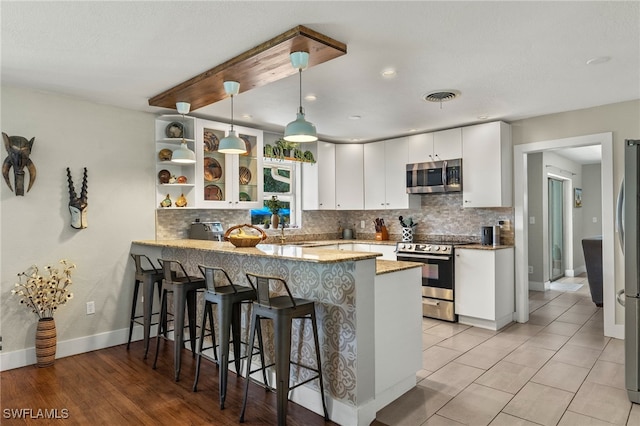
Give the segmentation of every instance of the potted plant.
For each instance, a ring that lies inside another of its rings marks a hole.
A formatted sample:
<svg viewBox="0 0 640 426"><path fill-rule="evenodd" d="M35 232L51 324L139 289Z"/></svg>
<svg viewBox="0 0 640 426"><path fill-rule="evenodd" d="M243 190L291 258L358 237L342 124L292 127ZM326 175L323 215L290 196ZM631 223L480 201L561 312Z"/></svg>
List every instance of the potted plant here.
<svg viewBox="0 0 640 426"><path fill-rule="evenodd" d="M278 200L277 196L272 196L270 200L265 201L265 205L272 215L271 218L271 223L274 229L277 229L279 224L279 217L278 215L280 211L285 205L279 200Z"/></svg>
<svg viewBox="0 0 640 426"><path fill-rule="evenodd" d="M270 218L266 217L263 220L263 225L264 229L269 229L270 225Z"/></svg>
<svg viewBox="0 0 640 426"><path fill-rule="evenodd" d="M47 277L40 275L38 267L34 265L25 271L18 274L19 279L11 293L20 297L19 303L24 305L38 316L38 322L36 333L36 355L38 367L47 367L54 364L57 342L57 337L55 323L53 316L59 306L64 305L69 300L73 298L73 294L67 288L72 284L71 275L75 265L63 259L59 261L63 266L61 270L50 265L45 267L48 273Z"/></svg>
<svg viewBox="0 0 640 426"><path fill-rule="evenodd" d="M290 142L285 140L282 138L276 142L276 146L281 149L282 157L293 157L292 152L292 151L298 147L298 143L294 142Z"/></svg>

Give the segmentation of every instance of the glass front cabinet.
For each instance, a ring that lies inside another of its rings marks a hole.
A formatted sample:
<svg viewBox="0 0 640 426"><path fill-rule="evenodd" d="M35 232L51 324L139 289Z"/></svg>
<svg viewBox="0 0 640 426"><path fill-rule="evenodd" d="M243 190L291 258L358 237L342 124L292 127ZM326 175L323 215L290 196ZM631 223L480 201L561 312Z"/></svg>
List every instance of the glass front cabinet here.
<svg viewBox="0 0 640 426"><path fill-rule="evenodd" d="M227 134L230 128L229 124L200 119L196 119L196 169L195 202L197 207L204 208L244 209L261 208L263 204L263 175L262 170L263 148L263 131L239 126L233 126L239 137L245 142L247 149L247 154L223 154L218 151L219 143Z"/></svg>

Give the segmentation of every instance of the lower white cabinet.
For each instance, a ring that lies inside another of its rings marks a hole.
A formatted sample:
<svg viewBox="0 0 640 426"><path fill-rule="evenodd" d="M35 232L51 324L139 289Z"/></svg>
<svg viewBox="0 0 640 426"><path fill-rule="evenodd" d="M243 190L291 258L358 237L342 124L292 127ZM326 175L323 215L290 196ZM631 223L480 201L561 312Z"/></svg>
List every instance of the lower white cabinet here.
<svg viewBox="0 0 640 426"><path fill-rule="evenodd" d="M512 322L515 306L514 248L494 249L479 249L456 247L455 252L455 312L460 323L497 330Z"/></svg>
<svg viewBox="0 0 640 426"><path fill-rule="evenodd" d="M377 259L390 260L396 261L395 245L377 244L351 243L341 243L338 245L338 249L343 250L380 253L383 255ZM322 246L322 248L328 248L328 246Z"/></svg>

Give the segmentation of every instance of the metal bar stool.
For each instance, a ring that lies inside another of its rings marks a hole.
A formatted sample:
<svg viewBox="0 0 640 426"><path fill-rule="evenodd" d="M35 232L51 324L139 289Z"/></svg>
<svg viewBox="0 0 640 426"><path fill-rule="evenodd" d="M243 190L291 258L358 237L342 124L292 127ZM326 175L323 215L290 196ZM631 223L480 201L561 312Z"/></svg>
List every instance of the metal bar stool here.
<svg viewBox="0 0 640 426"><path fill-rule="evenodd" d="M224 404L226 396L229 356L230 337L232 336L235 369L237 374L240 374L240 362L241 358L240 346L241 342L240 335L240 325L241 303L251 302L256 299L255 291L250 287L234 285L226 271L221 268L199 265L200 270L205 278L206 290L204 294L205 302L201 323L199 349L197 353L196 370L193 391L196 392L199 376L205 333L205 326L208 315L212 339L212 346L215 358L219 368L219 391L220 409L224 409ZM219 330L219 343L220 351L219 362L216 348L216 343L212 308L212 304L217 304L217 319ZM227 284L219 285L224 280Z"/></svg>
<svg viewBox="0 0 640 426"><path fill-rule="evenodd" d="M144 357L146 360L149 349L150 331L151 326L156 324L151 322L152 316L159 313L153 311L154 284L157 284L158 294L160 298L163 274L146 255L136 254L131 253L131 256L134 261L135 269L135 277L133 297L131 309L130 324L127 346L127 350L129 350L134 324L138 324L143 326L144 334ZM136 311L139 288L141 283L143 284L143 315L136 315ZM144 269L141 262L145 258L152 269ZM166 330L166 322L161 326Z"/></svg>
<svg viewBox="0 0 640 426"><path fill-rule="evenodd" d="M191 344L191 348L194 358L196 346L195 344L196 334L196 291L206 287L205 282L203 278L188 275L183 265L177 260L158 259L163 271L164 277L162 288L161 314L160 323L166 323L167 313L167 292L173 292L174 298L174 359L175 381L179 381L180 370L181 366L181 352L184 341L184 335L185 303L186 301L189 319L189 337ZM159 331L156 338L156 352L153 367L155 370L157 363L161 334ZM173 271L174 269L173 265L177 265L176 269L184 275L178 277Z"/></svg>
<svg viewBox="0 0 640 426"><path fill-rule="evenodd" d="M318 379L319 383L325 420L329 420L326 407L322 374L319 344L314 302L306 299L294 298L285 280L280 278L246 273L249 283L256 291L257 299L253 304L251 327L249 342L253 345L256 331L261 329L260 319L271 319L274 324L276 385L277 395L277 422L279 426L285 426L289 391L313 380ZM317 368L310 367L290 360L292 319L310 319L312 323L316 357ZM293 386L289 384L290 374L290 363L317 373L310 378ZM261 368L251 371L251 365L252 353L247 362L245 387L240 422L244 422L250 376L254 372L265 369L273 365L264 366L264 361ZM269 295L270 285L271 282L282 283L288 295L271 297ZM261 342L259 342L261 353L263 349Z"/></svg>

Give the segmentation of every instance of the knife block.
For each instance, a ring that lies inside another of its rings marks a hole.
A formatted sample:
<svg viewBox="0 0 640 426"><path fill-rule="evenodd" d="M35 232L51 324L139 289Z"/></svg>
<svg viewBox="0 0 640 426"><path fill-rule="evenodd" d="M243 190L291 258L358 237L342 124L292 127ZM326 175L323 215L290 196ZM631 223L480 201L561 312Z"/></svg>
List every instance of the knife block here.
<svg viewBox="0 0 640 426"><path fill-rule="evenodd" d="M375 240L380 241L385 241L389 239L388 231L387 230L386 226L382 226L381 230L380 232L376 232L375 236Z"/></svg>

